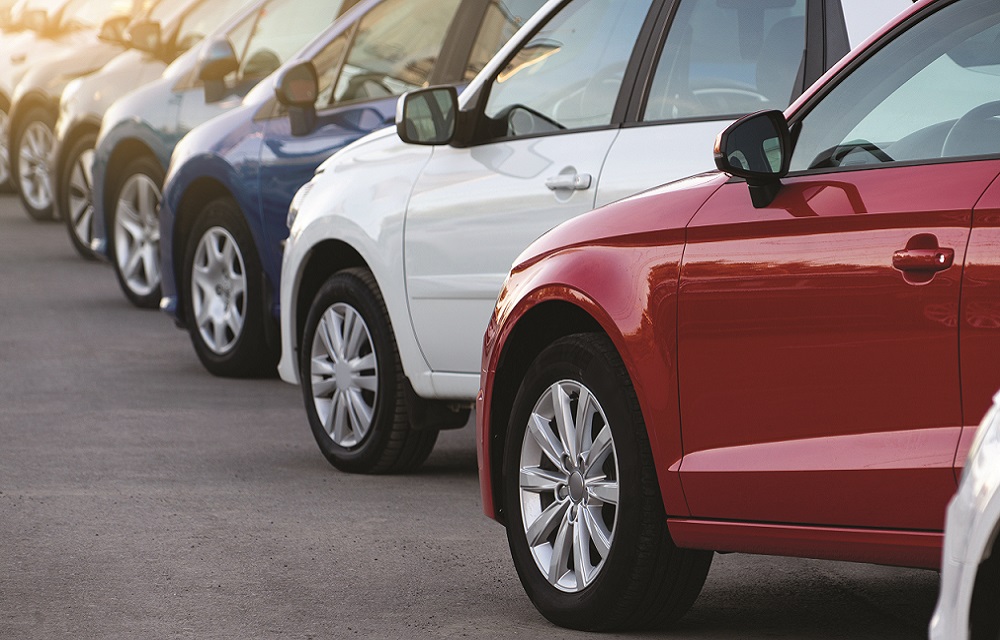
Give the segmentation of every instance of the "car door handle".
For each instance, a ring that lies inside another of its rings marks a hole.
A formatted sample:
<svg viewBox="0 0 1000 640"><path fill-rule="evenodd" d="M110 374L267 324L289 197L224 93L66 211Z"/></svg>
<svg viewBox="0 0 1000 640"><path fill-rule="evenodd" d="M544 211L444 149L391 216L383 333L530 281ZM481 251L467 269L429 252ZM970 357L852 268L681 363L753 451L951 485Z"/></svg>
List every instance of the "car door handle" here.
<svg viewBox="0 0 1000 640"><path fill-rule="evenodd" d="M949 248L933 248L931 249L907 249L896 251L893 257L893 267L902 271L916 271L935 272L945 270L952 266L954 259L954 250Z"/></svg>
<svg viewBox="0 0 1000 640"><path fill-rule="evenodd" d="M548 178L545 182L546 187L552 191L567 190L586 190L590 188L592 181L592 176L589 174L577 174L562 174Z"/></svg>

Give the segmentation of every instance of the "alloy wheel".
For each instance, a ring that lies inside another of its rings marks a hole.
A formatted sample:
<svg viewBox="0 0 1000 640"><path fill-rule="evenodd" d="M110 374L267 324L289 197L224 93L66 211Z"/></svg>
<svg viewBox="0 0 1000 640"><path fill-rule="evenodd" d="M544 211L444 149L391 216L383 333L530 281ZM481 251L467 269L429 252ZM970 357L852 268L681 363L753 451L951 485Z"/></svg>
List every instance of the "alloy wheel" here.
<svg viewBox="0 0 1000 640"><path fill-rule="evenodd" d="M600 403L588 388L579 382L564 380L551 385L542 395L530 415L521 447L518 482L522 521L527 542L538 569L552 586L564 592L576 593L591 585L604 566L613 544L617 522L619 489L618 459L612 432Z"/></svg>
<svg viewBox="0 0 1000 640"><path fill-rule="evenodd" d="M28 124L20 138L20 146L18 150L18 174L21 193L27 203L36 210L44 210L53 204L51 181L49 169L50 158L53 148L53 132L44 122L33 121Z"/></svg>
<svg viewBox="0 0 1000 640"><path fill-rule="evenodd" d="M78 156L71 168L68 180L68 208L69 224L71 231L82 246L89 247L93 236L94 209L92 199L92 189L93 183L92 166L95 155L94 149L88 149Z"/></svg>
<svg viewBox="0 0 1000 640"><path fill-rule="evenodd" d="M210 228L202 235L194 256L191 275L192 304L196 325L202 340L207 348L217 355L223 355L232 350L243 331L247 308L247 281L245 264L239 246L232 234L224 228L216 226Z"/></svg>
<svg viewBox="0 0 1000 640"><path fill-rule="evenodd" d="M372 336L364 319L354 307L338 302L327 309L317 326L311 349L311 392L316 411L326 433L336 445L345 448L356 447L371 430L378 390L378 369Z"/></svg>
<svg viewBox="0 0 1000 640"><path fill-rule="evenodd" d="M158 218L158 208L161 197L160 189L149 176L139 173L129 177L121 189L115 212L115 249L116 263L123 281L136 296L146 296L154 292L160 284L160 272L158 256L160 236Z"/></svg>
<svg viewBox="0 0 1000 640"><path fill-rule="evenodd" d="M0 187L6 184L11 180L10 165L10 154L8 145L9 139L9 114L4 110L0 109Z"/></svg>

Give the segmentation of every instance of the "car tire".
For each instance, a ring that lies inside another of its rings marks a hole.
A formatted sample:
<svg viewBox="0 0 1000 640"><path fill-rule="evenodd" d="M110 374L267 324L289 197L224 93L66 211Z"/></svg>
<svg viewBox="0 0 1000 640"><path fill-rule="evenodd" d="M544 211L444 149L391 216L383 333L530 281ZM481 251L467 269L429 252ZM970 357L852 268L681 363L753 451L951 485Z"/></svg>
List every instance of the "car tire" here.
<svg viewBox="0 0 1000 640"><path fill-rule="evenodd" d="M41 107L34 107L27 112L16 131L10 156L12 178L26 213L35 221L50 221L54 219L54 190L52 180L53 169L51 165L55 139L53 131L56 117L48 110Z"/></svg>
<svg viewBox="0 0 1000 640"><path fill-rule="evenodd" d="M10 162L10 151L9 144L10 140L9 119L9 105L4 99L0 98L0 193L13 193L14 188Z"/></svg>
<svg viewBox="0 0 1000 640"><path fill-rule="evenodd" d="M310 427L323 454L333 466L345 472L362 473L400 473L415 469L424 462L432 450L438 434L436 429L413 429L408 419L405 395L405 378L383 298L372 274L365 269L353 268L334 273L323 285L313 302L306 321L299 362L302 388ZM342 339L347 324L347 345Z"/></svg>
<svg viewBox="0 0 1000 640"><path fill-rule="evenodd" d="M57 205L58 217L64 221L73 247L84 259L93 260L97 257L91 246L94 224L94 209L92 195L93 179L92 166L95 153L96 133L87 133L78 138L69 151L57 174Z"/></svg>
<svg viewBox="0 0 1000 640"><path fill-rule="evenodd" d="M543 351L530 366L516 395L506 440L502 484L509 546L520 580L538 611L556 625L581 630L602 631L658 627L680 618L694 602L703 585L713 556L712 552L678 549L671 541L644 422L629 376L611 341L602 334L579 334L558 340Z"/></svg>
<svg viewBox="0 0 1000 640"><path fill-rule="evenodd" d="M195 350L204 367L216 376L245 378L276 375L277 355L266 340L265 323L269 320L262 290L263 273L256 247L239 206L228 196L208 202L195 222L184 253L183 278L178 289L185 294L184 309L186 324Z"/></svg>
<svg viewBox="0 0 1000 640"><path fill-rule="evenodd" d="M158 209L164 177L164 171L157 161L149 156L139 156L128 164L115 184L108 227L109 233L108 245L110 257L121 289L130 302L141 308L157 308L161 296L160 277Z"/></svg>

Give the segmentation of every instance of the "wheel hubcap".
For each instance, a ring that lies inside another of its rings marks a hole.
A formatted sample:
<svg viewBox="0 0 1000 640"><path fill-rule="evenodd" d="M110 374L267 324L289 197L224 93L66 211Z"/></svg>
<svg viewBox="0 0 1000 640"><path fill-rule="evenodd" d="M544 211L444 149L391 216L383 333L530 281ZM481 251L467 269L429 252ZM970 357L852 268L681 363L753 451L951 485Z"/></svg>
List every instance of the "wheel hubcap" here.
<svg viewBox="0 0 1000 640"><path fill-rule="evenodd" d="M356 309L346 303L337 303L328 308L318 324L311 348L311 388L315 408L326 432L336 445L346 448L357 446L370 431L378 392L378 374L376 354L370 332L363 318Z"/></svg>
<svg viewBox="0 0 1000 640"><path fill-rule="evenodd" d="M161 197L158 185L149 177L143 174L135 174L126 181L120 193L115 212L115 235L116 265L123 280L134 294L141 297L153 293L160 283L160 274L158 256L159 242L158 208Z"/></svg>
<svg viewBox="0 0 1000 640"><path fill-rule="evenodd" d="M600 404L586 386L574 381L565 380L554 384L543 393L530 416L521 449L519 491L524 532L536 565L551 585L564 592L578 592L590 585L601 571L610 552L616 529L619 497L618 462L612 433Z"/></svg>
<svg viewBox="0 0 1000 640"><path fill-rule="evenodd" d="M205 346L217 355L223 355L233 349L241 334L245 323L247 282L244 262L237 241L227 230L221 227L211 227L202 237L196 250L192 267L192 305L199 333Z"/></svg>
<svg viewBox="0 0 1000 640"><path fill-rule="evenodd" d="M49 163L53 145L53 137L51 129L42 122L34 121L27 126L21 138L18 153L18 168L21 192L28 204L39 211L52 205L52 192L49 171Z"/></svg>
<svg viewBox="0 0 1000 640"><path fill-rule="evenodd" d="M70 227L74 235L82 246L89 247L93 234L93 216L94 210L92 202L92 167L95 153L93 149L88 149L79 155L73 165L70 173L68 185L68 211Z"/></svg>

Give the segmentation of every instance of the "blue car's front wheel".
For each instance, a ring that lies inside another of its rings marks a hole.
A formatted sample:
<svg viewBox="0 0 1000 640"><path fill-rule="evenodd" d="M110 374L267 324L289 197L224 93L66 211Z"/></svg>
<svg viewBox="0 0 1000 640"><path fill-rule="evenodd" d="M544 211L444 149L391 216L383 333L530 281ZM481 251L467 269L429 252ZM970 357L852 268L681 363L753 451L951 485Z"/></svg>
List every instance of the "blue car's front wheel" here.
<svg viewBox="0 0 1000 640"><path fill-rule="evenodd" d="M255 377L275 374L276 352L267 343L264 324L267 320L263 301L261 265L251 236L238 205L229 198L219 198L208 203L195 223L185 253L183 286L186 296L184 307L187 327L195 350L204 366L213 374L225 377Z"/></svg>

